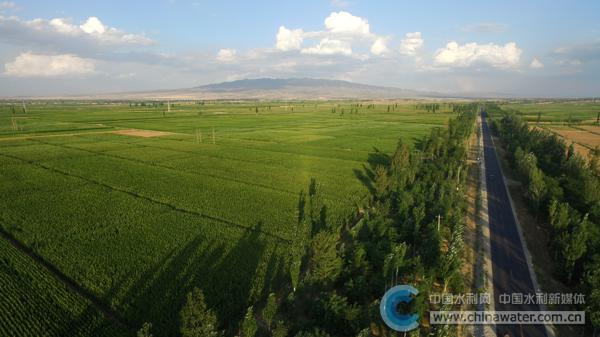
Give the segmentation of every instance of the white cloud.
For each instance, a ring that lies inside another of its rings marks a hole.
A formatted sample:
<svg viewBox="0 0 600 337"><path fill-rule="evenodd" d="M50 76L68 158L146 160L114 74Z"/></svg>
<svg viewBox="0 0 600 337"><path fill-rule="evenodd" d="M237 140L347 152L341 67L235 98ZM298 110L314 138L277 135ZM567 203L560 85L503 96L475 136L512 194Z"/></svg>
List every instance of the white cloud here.
<svg viewBox="0 0 600 337"><path fill-rule="evenodd" d="M127 33L116 28L103 24L99 18L93 16L88 18L80 25L73 24L69 19L61 18L54 18L49 20L38 18L31 20L22 20L15 16L7 17L0 16L0 36L6 33L14 37L18 36L29 40L38 42L41 39L47 39L54 40L58 38L67 38L71 39L80 38L97 44L114 45L149 45L155 42L142 34Z"/></svg>
<svg viewBox="0 0 600 337"><path fill-rule="evenodd" d="M401 41L400 48L400 53L404 55L413 56L417 55L417 54L421 49L424 43L420 32L408 32L405 36Z"/></svg>
<svg viewBox="0 0 600 337"><path fill-rule="evenodd" d="M380 56L389 53L389 50L387 46L387 42L385 38L380 37L375 40L370 49L372 54Z"/></svg>
<svg viewBox="0 0 600 337"><path fill-rule="evenodd" d="M320 41L318 45L308 48L301 49L301 53L305 54L328 55L332 55L339 54L348 56L352 54L352 50L350 44L344 41L333 39L325 38Z"/></svg>
<svg viewBox="0 0 600 337"><path fill-rule="evenodd" d="M302 29L288 29L284 26L280 26L276 38L276 48L282 51L296 50L300 49L304 38L303 35L304 33Z"/></svg>
<svg viewBox="0 0 600 337"><path fill-rule="evenodd" d="M57 32L64 34L69 34L73 35L77 34L78 30L77 26L71 24L64 19L60 18L56 18L49 21L50 26L54 28Z"/></svg>
<svg viewBox="0 0 600 337"><path fill-rule="evenodd" d="M95 73L95 65L91 60L82 58L71 54L53 55L35 54L27 52L16 57L14 61L5 64L5 74L9 76L20 77L48 77L68 75L79 75Z"/></svg>
<svg viewBox="0 0 600 337"><path fill-rule="evenodd" d="M88 34L96 34L101 35L105 33L107 29L107 27L96 17L89 17L84 24L80 25L79 28L83 31Z"/></svg>
<svg viewBox="0 0 600 337"><path fill-rule="evenodd" d="M544 68L544 64L536 58L534 58L531 62L529 66L534 69L539 69Z"/></svg>
<svg viewBox="0 0 600 337"><path fill-rule="evenodd" d="M367 19L356 16L344 11L332 12L325 18L324 22L325 30L307 31L300 29L290 29L283 26L279 27L276 37L275 49L279 51L290 51L299 50L301 54L328 55L353 55L353 47L357 48L359 52L355 53L363 58L368 57L369 50L376 55L382 55L388 53L387 42L387 38L371 33L369 24ZM302 47L307 40L317 44L310 47Z"/></svg>
<svg viewBox="0 0 600 337"><path fill-rule="evenodd" d="M344 11L332 12L325 18L324 23L325 29L316 31L306 31L302 29L289 29L284 26L280 26L276 36L276 41L275 48L279 51L288 51L299 50L301 54L326 55L344 55L348 56L353 55L353 47L357 47L360 52L356 54L363 58L368 57L366 54L369 50L376 55L383 55L389 52L387 45L387 38L371 33L369 24L367 20ZM312 46L303 48L303 44L308 40L317 43Z"/></svg>
<svg viewBox="0 0 600 337"><path fill-rule="evenodd" d="M216 56L217 61L224 63L230 63L235 61L237 51L234 49L220 49L217 54L217 58Z"/></svg>
<svg viewBox="0 0 600 337"><path fill-rule="evenodd" d="M438 49L434 56L434 61L436 65L454 67L468 67L472 65L485 64L498 68L514 68L518 67L522 50L513 42L508 43L503 46L494 44L485 44L469 43L461 45L454 41L447 43L445 48Z"/></svg>
<svg viewBox="0 0 600 337"><path fill-rule="evenodd" d="M366 19L356 16L344 11L339 12L332 12L325 20L325 25L326 29L333 33L341 33L355 35L370 35L370 27L368 22Z"/></svg>

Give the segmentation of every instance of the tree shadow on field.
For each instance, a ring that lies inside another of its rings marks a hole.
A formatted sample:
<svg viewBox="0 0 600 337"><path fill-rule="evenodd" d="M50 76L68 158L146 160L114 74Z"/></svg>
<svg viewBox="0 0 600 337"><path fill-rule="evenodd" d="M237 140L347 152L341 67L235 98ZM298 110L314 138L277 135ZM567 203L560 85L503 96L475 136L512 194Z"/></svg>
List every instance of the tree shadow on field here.
<svg viewBox="0 0 600 337"><path fill-rule="evenodd" d="M424 136L420 137L413 137L413 143L414 149L422 152L424 150L426 143L426 137Z"/></svg>
<svg viewBox="0 0 600 337"><path fill-rule="evenodd" d="M86 307L84 311L77 316L69 315L60 315L61 321L53 320L53 325L60 325L60 330L55 334L51 333L50 335L63 336L86 336L111 337L132 336L135 332L138 329L128 324L122 324L117 322L110 318L108 318L98 311L94 306L90 304ZM44 332L52 331L49 329Z"/></svg>
<svg viewBox="0 0 600 337"><path fill-rule="evenodd" d="M372 170L373 170L378 166L387 166L391 163L390 162L391 159L389 155L380 151L377 147L373 147L373 152L369 153L368 156L367 162L368 162Z"/></svg>
<svg viewBox="0 0 600 337"><path fill-rule="evenodd" d="M377 148L373 147L373 152L369 152L367 162L369 166L362 164L362 170L356 169L353 170L355 175L364 186L368 189L371 194L375 194L375 189L373 185L374 180L375 176L375 169L379 166L388 166L391 159L389 155L382 152Z"/></svg>
<svg viewBox="0 0 600 337"><path fill-rule="evenodd" d="M206 237L201 233L189 241L181 248L171 252L139 278L124 296L125 300L123 307L124 315L140 326L145 322L151 322L154 335L161 336L177 335L180 324L179 313L185 302L187 293L197 286L205 295L207 304L217 315L223 327L230 333L234 332L238 323L243 317L248 306L254 303L282 280L284 274L282 257L278 256L268 245L267 239L261 232L262 223L258 223L254 228L245 230L240 239L233 245L227 244L226 239L216 241ZM272 253L267 263L262 263L266 252Z"/></svg>

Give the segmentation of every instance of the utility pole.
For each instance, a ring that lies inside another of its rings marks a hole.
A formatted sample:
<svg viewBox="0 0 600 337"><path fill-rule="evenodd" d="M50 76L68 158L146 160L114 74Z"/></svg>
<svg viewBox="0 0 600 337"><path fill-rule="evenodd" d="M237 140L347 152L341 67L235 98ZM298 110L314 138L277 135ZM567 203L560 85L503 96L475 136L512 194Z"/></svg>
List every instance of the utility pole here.
<svg viewBox="0 0 600 337"><path fill-rule="evenodd" d="M168 100L168 111L170 114L171 111L170 100Z"/></svg>
<svg viewBox="0 0 600 337"><path fill-rule="evenodd" d="M26 106L24 101L23 99L22 104L24 113L27 114L27 111Z"/></svg>

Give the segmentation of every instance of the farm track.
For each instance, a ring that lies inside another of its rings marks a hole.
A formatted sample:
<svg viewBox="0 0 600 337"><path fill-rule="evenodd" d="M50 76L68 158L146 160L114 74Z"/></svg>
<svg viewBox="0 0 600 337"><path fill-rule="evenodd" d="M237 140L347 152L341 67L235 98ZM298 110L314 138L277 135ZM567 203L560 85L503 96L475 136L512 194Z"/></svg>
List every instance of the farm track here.
<svg viewBox="0 0 600 337"><path fill-rule="evenodd" d="M85 135L92 134L103 134L112 133L116 130L114 128L110 128L110 131L93 131L93 132L67 133L50 134L42 135L34 135L14 137L0 137L0 141L5 141L24 140L40 138L59 137L65 137ZM56 132L54 130L46 132ZM35 133L44 132L42 131L38 131Z"/></svg>
<svg viewBox="0 0 600 337"><path fill-rule="evenodd" d="M100 156L103 156L127 161L156 167L176 172L182 172L197 176L206 176L218 179L235 182L246 185L265 189L276 192L287 194L293 196L297 196L298 193L286 190L275 188L271 186L245 181L243 180L225 177L213 174L205 173L201 174L190 170L182 170L152 162L148 162L141 160L129 158L122 156L115 155L104 152L100 152L74 147L69 146L62 144L54 144L36 140L36 142L47 145L68 149L77 150ZM135 146L152 148L158 148L156 147L142 145L140 146L138 144L128 143ZM342 202L342 199L325 198L325 200ZM200 156L211 158L217 158L219 157L206 156L202 155ZM171 150L174 152L179 152L183 153L185 151Z"/></svg>
<svg viewBox="0 0 600 337"><path fill-rule="evenodd" d="M104 315L109 320L124 327L132 332L135 330L132 325L123 318L119 313L108 306L91 292L78 284L78 283L63 273L55 266L39 255L15 238L10 233L6 232L0 222L0 237L8 242L19 251L27 256L50 273L53 277L63 284L69 289L90 302L92 306ZM4 222L1 218L0 221Z"/></svg>
<svg viewBox="0 0 600 337"><path fill-rule="evenodd" d="M222 223L233 228L237 228L242 230L255 232L283 243L289 244L291 241L278 235L254 228L245 226L222 218L186 209L158 200L124 189L112 186L108 184L85 177L64 171L33 161L10 155L0 153L1 156L21 161L40 168L66 176L76 178L108 189L126 194L133 197L137 198L159 205L167 207L175 211L196 216L218 222Z"/></svg>

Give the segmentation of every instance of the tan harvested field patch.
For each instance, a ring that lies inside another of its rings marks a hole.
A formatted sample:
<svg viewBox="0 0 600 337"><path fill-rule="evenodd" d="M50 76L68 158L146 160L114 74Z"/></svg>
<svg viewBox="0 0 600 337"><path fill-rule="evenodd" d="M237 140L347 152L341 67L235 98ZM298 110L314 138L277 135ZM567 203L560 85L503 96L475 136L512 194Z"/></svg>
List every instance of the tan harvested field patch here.
<svg viewBox="0 0 600 337"><path fill-rule="evenodd" d="M131 136L149 138L153 137L157 137L171 135L174 133L161 131L147 130L131 129L127 129L125 130L119 130L112 132L115 134Z"/></svg>
<svg viewBox="0 0 600 337"><path fill-rule="evenodd" d="M538 123L529 123L529 127L533 129L544 130L550 131L566 140L567 145L574 143L575 150L585 158L587 158L590 150L600 145L600 126L588 125L578 125L573 127L571 126L559 124L555 125L535 125Z"/></svg>
<svg viewBox="0 0 600 337"><path fill-rule="evenodd" d="M600 146L600 134L596 134L589 131L587 131L572 129L568 130L551 128L551 131L564 138L567 142L567 144L574 142L574 146L575 150L585 158L587 158L589 154L589 151L597 146ZM589 127L594 127L592 126L586 126Z"/></svg>
<svg viewBox="0 0 600 337"><path fill-rule="evenodd" d="M586 147L581 145L578 143L574 143L574 147L576 152L580 154L582 157L587 158L588 158L590 150Z"/></svg>
<svg viewBox="0 0 600 337"><path fill-rule="evenodd" d="M583 145L588 145L593 148L596 146L600 146L600 135L594 134L590 132L577 130L578 131L557 130L553 130L558 134L567 139L573 140L574 142L579 143Z"/></svg>
<svg viewBox="0 0 600 337"><path fill-rule="evenodd" d="M589 132L594 133L598 135L599 138L600 136L600 126L590 125L581 125L583 126L578 126L578 128L585 130Z"/></svg>

